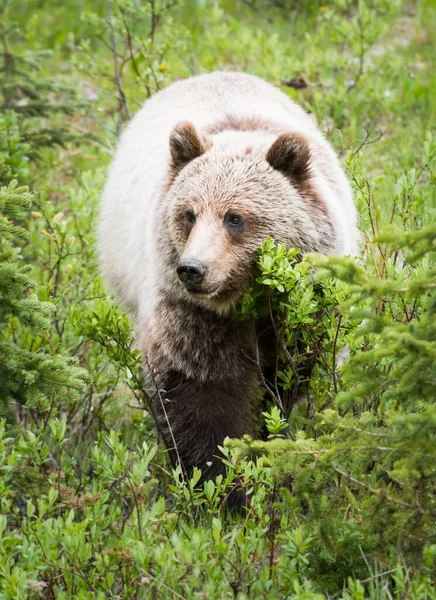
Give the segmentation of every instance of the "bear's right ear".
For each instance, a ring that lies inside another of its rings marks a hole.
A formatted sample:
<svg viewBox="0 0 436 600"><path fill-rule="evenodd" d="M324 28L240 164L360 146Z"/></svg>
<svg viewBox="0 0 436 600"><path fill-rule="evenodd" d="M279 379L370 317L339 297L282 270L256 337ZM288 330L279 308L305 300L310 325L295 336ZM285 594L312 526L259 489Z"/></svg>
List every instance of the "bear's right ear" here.
<svg viewBox="0 0 436 600"><path fill-rule="evenodd" d="M177 173L191 161L200 156L210 148L211 144L207 138L200 138L193 124L189 122L182 122L175 127L171 133L169 143L173 170Z"/></svg>

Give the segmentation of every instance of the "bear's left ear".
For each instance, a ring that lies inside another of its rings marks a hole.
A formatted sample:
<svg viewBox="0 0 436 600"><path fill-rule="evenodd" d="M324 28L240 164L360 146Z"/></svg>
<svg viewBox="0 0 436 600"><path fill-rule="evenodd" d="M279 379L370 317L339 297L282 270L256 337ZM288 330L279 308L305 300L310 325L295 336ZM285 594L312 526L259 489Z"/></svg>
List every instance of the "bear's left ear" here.
<svg viewBox="0 0 436 600"><path fill-rule="evenodd" d="M182 122L175 127L171 133L169 143L172 162L172 166L175 172L178 172L191 161L200 156L210 148L211 144L206 138L200 138L193 124L189 122Z"/></svg>
<svg viewBox="0 0 436 600"><path fill-rule="evenodd" d="M269 149L266 155L267 162L274 168L290 179L294 185L299 186L303 184L309 178L310 170L310 161L311 155L309 145L303 136L299 134L285 133L279 136Z"/></svg>

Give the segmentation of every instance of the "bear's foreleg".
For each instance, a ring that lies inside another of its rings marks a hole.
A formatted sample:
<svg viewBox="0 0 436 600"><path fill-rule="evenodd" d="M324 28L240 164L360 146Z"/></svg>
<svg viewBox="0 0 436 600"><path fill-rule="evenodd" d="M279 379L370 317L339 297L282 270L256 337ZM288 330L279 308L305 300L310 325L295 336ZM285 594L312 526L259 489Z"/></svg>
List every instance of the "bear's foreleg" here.
<svg viewBox="0 0 436 600"><path fill-rule="evenodd" d="M162 380L154 401L154 408L159 428L175 465L179 463L189 477L195 465L202 470L202 481L215 477L220 474L225 475L225 466L219 458L220 453L218 449L226 437L241 437L245 434L255 435L257 430L257 406L256 399L257 383L256 378L247 373L245 380L236 382L227 382L223 384L201 383L187 380L175 372L170 372Z"/></svg>

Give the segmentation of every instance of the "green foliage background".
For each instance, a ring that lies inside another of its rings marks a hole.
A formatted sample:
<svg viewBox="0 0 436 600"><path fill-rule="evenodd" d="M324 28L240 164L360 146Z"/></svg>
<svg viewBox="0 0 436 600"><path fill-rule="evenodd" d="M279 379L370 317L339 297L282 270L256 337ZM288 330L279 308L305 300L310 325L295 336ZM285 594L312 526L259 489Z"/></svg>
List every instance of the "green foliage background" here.
<svg viewBox="0 0 436 600"><path fill-rule="evenodd" d="M435 66L436 8L432 0L335 0L325 3L315 0L204 1L200 0L68 0L0 0L0 38L0 418L0 598L160 598L373 599L436 598L436 260L436 71ZM119 131L144 100L175 79L216 69L239 69L269 79L314 114L340 155L354 189L362 234L362 257L356 261L313 256L296 263L296 252L267 241L259 254L259 276L241 302L241 319L270 310L281 349L274 382L265 382L267 440L232 440L222 448L229 475L198 487L199 472L188 482L170 463L154 429L129 320L107 293L98 274L95 240L98 199ZM228 515L223 504L229 489L238 482L250 498L245 515Z"/></svg>

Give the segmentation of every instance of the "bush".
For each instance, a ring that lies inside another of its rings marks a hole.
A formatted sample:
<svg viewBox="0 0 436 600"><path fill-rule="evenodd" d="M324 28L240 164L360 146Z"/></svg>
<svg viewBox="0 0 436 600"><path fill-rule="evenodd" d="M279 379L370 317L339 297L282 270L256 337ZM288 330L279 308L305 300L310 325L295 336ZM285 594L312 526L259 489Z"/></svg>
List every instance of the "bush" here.
<svg viewBox="0 0 436 600"><path fill-rule="evenodd" d="M2 384L0 395L0 412L11 419L13 414L9 409L10 401L16 401L32 410L34 403L39 404L39 410L43 410L42 403L46 408L56 401L57 395L70 395L81 391L87 378L86 372L77 366L73 359L65 359L41 350L41 340L45 332L49 328L54 306L47 302L41 302L31 290L36 286L29 276L30 266L23 264L20 254L21 249L17 244L27 240L28 231L15 223L31 205L32 197L26 187L17 187L17 182L13 181L9 186L0 188L0 231L2 235L2 242L0 246L0 322L3 326L0 341L0 377Z"/></svg>
<svg viewBox="0 0 436 600"><path fill-rule="evenodd" d="M436 598L435 481L435 263L436 218L435 138L426 131L434 113L434 6L423 0L414 5L374 0L319 2L143 2L116 0L107 7L93 1L62 3L46 0L31 4L15 0L3 3L1 38L0 212L0 598L229 598L378 600ZM266 241L258 256L258 275L240 304L241 319L260 314L273 320L277 344L277 368L263 381L265 440L227 440L220 450L228 473L199 487L200 471L187 481L179 468L173 471L155 430L129 320L107 295L98 274L94 236L99 196L115 135L141 101L177 77L218 68L238 68L270 79L314 113L344 160L359 207L363 254L358 260L299 256L298 251ZM225 498L235 483L248 495L247 509L241 516L226 513ZM88 97L88 116L82 115L80 95ZM39 191L32 197L24 183Z"/></svg>

